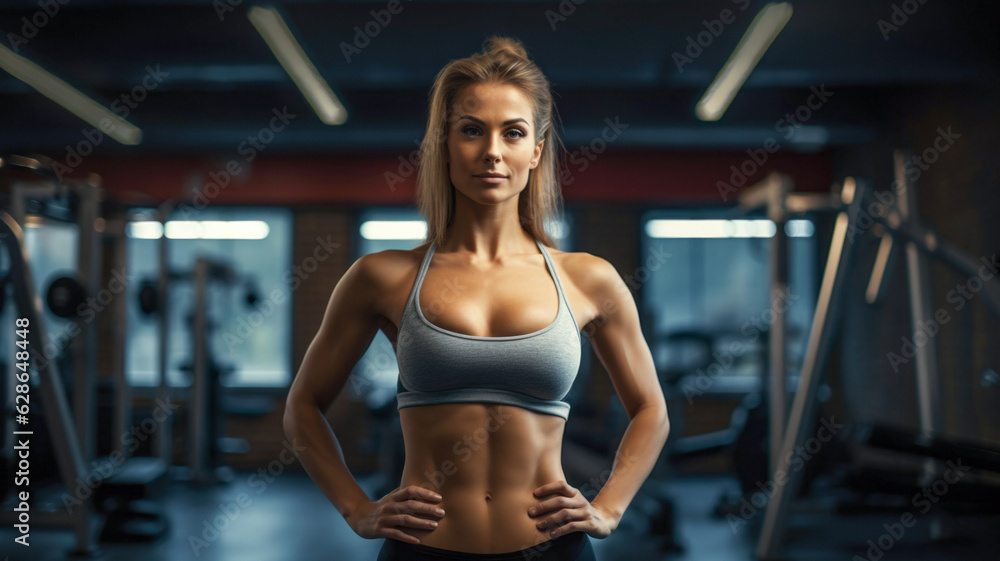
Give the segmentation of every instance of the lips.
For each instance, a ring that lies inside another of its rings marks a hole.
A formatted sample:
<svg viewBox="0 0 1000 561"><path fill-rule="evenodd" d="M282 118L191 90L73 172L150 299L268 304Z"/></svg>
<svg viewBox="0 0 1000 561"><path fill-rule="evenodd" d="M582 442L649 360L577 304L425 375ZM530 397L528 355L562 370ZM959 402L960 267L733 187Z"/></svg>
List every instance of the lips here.
<svg viewBox="0 0 1000 561"><path fill-rule="evenodd" d="M475 177L486 178L506 178L507 176L502 174L496 173L485 173L483 174L479 174L475 175Z"/></svg>

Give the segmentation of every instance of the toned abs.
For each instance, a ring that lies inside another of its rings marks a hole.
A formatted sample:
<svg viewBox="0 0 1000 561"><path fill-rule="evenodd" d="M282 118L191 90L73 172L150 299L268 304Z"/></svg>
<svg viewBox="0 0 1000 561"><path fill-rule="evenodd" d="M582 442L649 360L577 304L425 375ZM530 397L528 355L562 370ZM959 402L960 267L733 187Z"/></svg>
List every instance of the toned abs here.
<svg viewBox="0 0 1000 561"><path fill-rule="evenodd" d="M560 451L565 421L558 417L536 413L512 406L491 404L459 403L400 409L406 456L401 484L422 486L440 494L443 500L437 505L446 512L434 530L406 529L426 545L465 552L488 553L508 552L530 547L550 539L545 532L536 528L537 519L530 518L526 510L546 497L534 497L533 490L543 484L564 479Z"/></svg>

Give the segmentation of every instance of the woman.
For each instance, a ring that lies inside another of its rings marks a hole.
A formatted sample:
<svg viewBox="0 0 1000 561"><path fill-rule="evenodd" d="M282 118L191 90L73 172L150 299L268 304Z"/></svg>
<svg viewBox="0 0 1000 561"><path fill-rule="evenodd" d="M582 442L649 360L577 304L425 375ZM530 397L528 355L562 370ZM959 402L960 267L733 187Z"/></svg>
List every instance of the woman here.
<svg viewBox="0 0 1000 561"><path fill-rule="evenodd" d="M666 407L630 292L612 265L595 255L555 251L542 225L559 204L553 104L547 80L515 39L492 37L483 52L448 64L435 79L418 181L418 200L428 223L428 242L410 251L385 251L358 258L335 287L319 330L290 389L284 421L287 436L305 449L299 456L306 470L360 537L385 539L379 560L408 559L594 559L589 537L604 538L615 530L624 511L655 464L669 431ZM401 486L373 502L352 478L324 414L379 328L393 342L400 368L397 398L406 454ZM630 419L607 482L591 502L564 480L559 449L570 406L564 402L580 364L581 324L607 370Z"/></svg>

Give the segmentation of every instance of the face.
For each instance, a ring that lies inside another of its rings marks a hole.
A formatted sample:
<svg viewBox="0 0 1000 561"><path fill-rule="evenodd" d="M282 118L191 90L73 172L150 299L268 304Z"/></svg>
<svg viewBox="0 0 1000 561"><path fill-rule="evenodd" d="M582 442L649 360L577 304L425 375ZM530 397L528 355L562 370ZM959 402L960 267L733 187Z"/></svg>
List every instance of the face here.
<svg viewBox="0 0 1000 561"><path fill-rule="evenodd" d="M527 97L516 86L481 83L475 83L465 87L459 94L453 114L449 116L446 157L451 181L457 191L457 196L464 196L482 204L496 204L513 199L515 204L519 194L527 185L529 170L536 168L539 162L544 141L536 142L531 106ZM501 178L476 177L485 173L500 174Z"/></svg>

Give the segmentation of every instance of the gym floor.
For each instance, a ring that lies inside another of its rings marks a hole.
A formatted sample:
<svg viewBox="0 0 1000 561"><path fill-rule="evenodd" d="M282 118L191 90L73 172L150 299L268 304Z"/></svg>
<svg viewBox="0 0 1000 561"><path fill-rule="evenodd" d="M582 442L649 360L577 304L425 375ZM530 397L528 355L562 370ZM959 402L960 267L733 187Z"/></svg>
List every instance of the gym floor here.
<svg viewBox="0 0 1000 561"><path fill-rule="evenodd" d="M250 473L240 474L230 483L200 489L176 482L163 495L163 506L171 520L170 534L151 544L99 544L102 561L171 561L181 559L216 561L266 560L271 561L370 561L376 558L382 540L366 540L356 536L303 472L290 472L279 475L265 488L245 484ZM873 561L881 557L878 551L869 554L868 540L883 545L886 558L912 561L977 560L995 559L1000 543L1000 517L951 517L952 539L933 542L929 534L934 509L905 529L905 539L890 539L883 525L898 522L903 511L845 517L833 515L828 493L825 500L804 498L796 503L784 549L787 559L806 561L844 561L858 558ZM677 525L682 552L664 552L662 539L650 536L645 516L630 508L617 531L606 539L592 541L599 561L674 560L746 561L752 559L763 511L750 518L748 523L731 528L729 522L711 515L718 496L736 483L726 476L701 476L678 479L667 486L677 505ZM33 561L62 561L73 544L73 536L67 531L39 530L32 533L34 548ZM378 476L358 478L368 493L379 483ZM251 500L237 499L242 492Z"/></svg>

